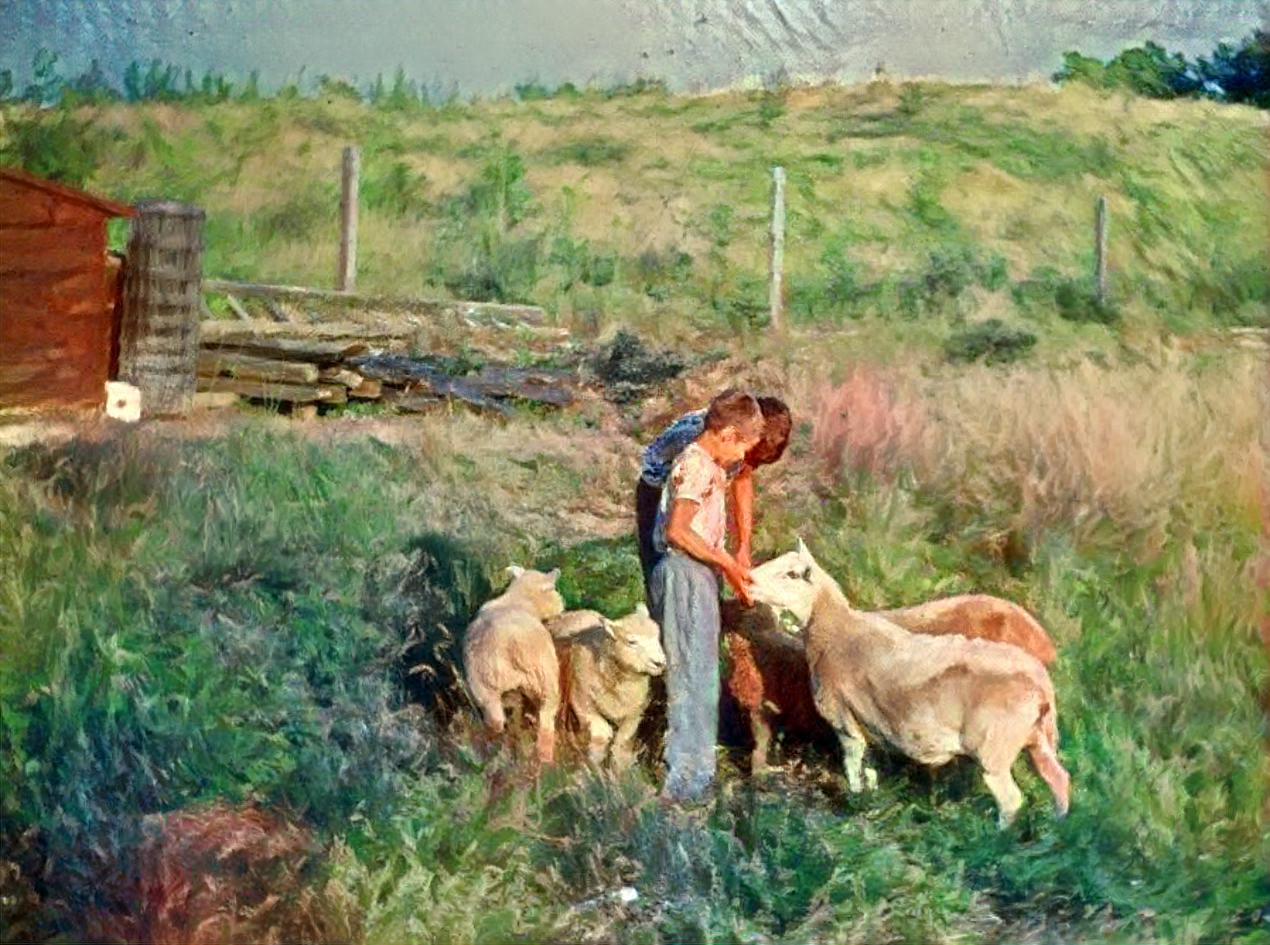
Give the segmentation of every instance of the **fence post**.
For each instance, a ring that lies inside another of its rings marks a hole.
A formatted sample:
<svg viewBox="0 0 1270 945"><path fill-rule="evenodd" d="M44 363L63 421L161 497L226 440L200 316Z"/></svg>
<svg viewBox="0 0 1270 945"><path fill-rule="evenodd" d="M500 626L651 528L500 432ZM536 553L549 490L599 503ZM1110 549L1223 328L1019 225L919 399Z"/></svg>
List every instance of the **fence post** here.
<svg viewBox="0 0 1270 945"><path fill-rule="evenodd" d="M1107 301L1107 246L1109 218L1107 197L1100 196L1097 203L1096 218L1096 234L1095 275L1097 298L1100 305L1105 305Z"/></svg>
<svg viewBox="0 0 1270 945"><path fill-rule="evenodd" d="M785 212L784 192L785 182L784 167L776 166L772 168L773 186L771 233L771 251L769 296L770 326L774 329L780 329L783 324L783 289L782 285L783 273Z"/></svg>
<svg viewBox="0 0 1270 945"><path fill-rule="evenodd" d="M356 269L358 204L359 170L360 162L358 148L347 145L343 150L341 202L341 231L337 288L342 291L351 291L355 289Z"/></svg>
<svg viewBox="0 0 1270 945"><path fill-rule="evenodd" d="M119 348L119 378L140 388L143 415L183 415L191 409L195 393L202 298L202 264L204 211L196 207L170 201L151 201L138 204L127 249Z"/></svg>

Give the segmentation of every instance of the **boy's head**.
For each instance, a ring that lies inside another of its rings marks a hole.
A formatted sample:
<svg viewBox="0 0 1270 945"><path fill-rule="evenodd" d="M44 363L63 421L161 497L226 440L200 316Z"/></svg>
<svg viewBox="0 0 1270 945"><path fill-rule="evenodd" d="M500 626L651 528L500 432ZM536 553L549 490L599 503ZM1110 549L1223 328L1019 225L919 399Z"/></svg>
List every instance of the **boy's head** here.
<svg viewBox="0 0 1270 945"><path fill-rule="evenodd" d="M764 420L763 435L755 446L750 449L745 458L746 464L752 468L777 462L782 456L789 442L792 425L792 419L788 406L779 398L767 396L757 398Z"/></svg>
<svg viewBox="0 0 1270 945"><path fill-rule="evenodd" d="M717 447L714 457L726 466L741 461L762 439L764 428L763 413L756 399L750 394L734 389L729 389L719 394L710 402L705 419L705 431L710 434Z"/></svg>

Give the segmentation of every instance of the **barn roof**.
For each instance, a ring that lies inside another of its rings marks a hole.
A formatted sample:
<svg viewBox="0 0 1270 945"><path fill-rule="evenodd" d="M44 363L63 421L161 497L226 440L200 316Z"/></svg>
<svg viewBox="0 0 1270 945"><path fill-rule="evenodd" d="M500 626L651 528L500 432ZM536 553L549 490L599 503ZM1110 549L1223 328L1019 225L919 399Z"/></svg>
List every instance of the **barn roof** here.
<svg viewBox="0 0 1270 945"><path fill-rule="evenodd" d="M11 181L30 188L43 191L65 201L76 203L97 211L108 217L130 217L135 215L135 209L130 206L117 203L96 195L71 187L38 177L11 166L0 166L0 179Z"/></svg>

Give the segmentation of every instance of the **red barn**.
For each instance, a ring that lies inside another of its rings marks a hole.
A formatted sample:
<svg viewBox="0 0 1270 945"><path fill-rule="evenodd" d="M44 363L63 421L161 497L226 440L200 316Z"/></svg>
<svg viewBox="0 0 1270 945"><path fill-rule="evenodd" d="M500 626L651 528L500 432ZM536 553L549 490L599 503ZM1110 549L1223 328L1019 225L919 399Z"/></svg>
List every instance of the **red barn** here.
<svg viewBox="0 0 1270 945"><path fill-rule="evenodd" d="M113 217L132 217L134 209L9 167L0 167L0 406L95 406L104 403L104 383L114 376L119 332L118 284L120 266L106 253L106 221Z"/></svg>

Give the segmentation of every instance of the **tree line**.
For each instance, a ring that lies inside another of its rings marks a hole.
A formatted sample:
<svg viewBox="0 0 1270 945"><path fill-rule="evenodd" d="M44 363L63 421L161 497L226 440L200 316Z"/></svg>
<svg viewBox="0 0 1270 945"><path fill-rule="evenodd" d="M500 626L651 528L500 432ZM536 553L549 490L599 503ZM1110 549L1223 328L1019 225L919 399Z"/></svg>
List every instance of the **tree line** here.
<svg viewBox="0 0 1270 945"><path fill-rule="evenodd" d="M1237 44L1221 43L1206 57L1201 56L1192 61L1153 42L1124 50L1106 62L1071 50L1064 54L1062 68L1051 76L1057 83L1079 82L1105 89L1124 89L1144 96L1158 98L1204 98L1270 108L1270 31L1256 30Z"/></svg>
<svg viewBox="0 0 1270 945"><path fill-rule="evenodd" d="M96 59L79 75L64 76L59 69L59 54L43 47L34 54L30 82L18 90L11 69L0 69L0 101L19 101L44 106L156 101L213 104L232 100L247 102L268 98L341 98L401 111L445 103L457 97L457 88L417 82L399 66L389 81L381 74L361 88L345 79L323 73L306 81L303 68L295 79L284 82L271 95L262 90L258 69L239 80L211 68L196 76L195 71L156 59L129 62L117 84ZM1105 61L1072 50L1064 53L1062 67L1051 76L1058 83L1079 82L1105 89L1121 89L1145 96L1160 98L1204 98L1270 108L1270 31L1258 29L1237 43L1219 43L1209 55L1190 60L1153 42L1130 48ZM576 95L580 91L570 82L552 89L534 80L516 84L515 95L522 100ZM628 86L606 90L610 95L665 87L659 80L640 79Z"/></svg>

